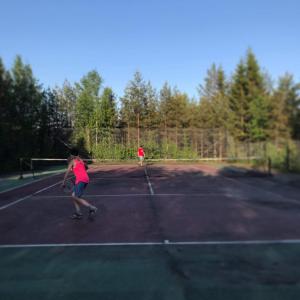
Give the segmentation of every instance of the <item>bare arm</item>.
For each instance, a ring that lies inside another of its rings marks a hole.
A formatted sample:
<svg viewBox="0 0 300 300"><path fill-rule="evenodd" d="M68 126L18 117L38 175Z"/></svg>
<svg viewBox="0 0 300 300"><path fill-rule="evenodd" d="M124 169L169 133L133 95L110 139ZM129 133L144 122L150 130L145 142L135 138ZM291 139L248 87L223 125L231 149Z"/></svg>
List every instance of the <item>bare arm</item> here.
<svg viewBox="0 0 300 300"><path fill-rule="evenodd" d="M65 183L65 182L67 178L73 167L73 161L72 159L68 166L68 168L64 176L63 182L62 184L64 187Z"/></svg>

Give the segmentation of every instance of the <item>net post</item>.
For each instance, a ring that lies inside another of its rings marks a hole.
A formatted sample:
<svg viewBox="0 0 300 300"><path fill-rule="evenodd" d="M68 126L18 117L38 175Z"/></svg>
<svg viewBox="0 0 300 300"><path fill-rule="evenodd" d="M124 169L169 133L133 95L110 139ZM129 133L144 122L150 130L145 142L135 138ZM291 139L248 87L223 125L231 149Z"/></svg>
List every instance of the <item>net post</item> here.
<svg viewBox="0 0 300 300"><path fill-rule="evenodd" d="M20 174L19 179L23 179L24 178L23 175L23 158L19 158L19 160Z"/></svg>

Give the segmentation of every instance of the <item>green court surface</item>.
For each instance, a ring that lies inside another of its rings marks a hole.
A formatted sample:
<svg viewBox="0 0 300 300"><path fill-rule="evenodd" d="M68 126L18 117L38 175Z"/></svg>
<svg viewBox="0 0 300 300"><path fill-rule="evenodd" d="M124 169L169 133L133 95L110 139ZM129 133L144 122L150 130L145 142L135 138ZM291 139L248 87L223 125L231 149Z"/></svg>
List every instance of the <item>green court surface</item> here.
<svg viewBox="0 0 300 300"><path fill-rule="evenodd" d="M32 175L24 177L23 179L20 179L18 175L14 176L4 177L0 179L0 192L4 192L9 190L27 185L37 180L33 178Z"/></svg>
<svg viewBox="0 0 300 300"><path fill-rule="evenodd" d="M170 299L174 300L193 299L220 299L224 300L241 299L265 300L270 299L300 299L300 244L296 243L286 244L242 244L226 244L204 245L126 245L105 246L101 245L87 246L59 246L40 247L0 248L0 299L5 300L24 299L86 299L120 299L124 300L145 299Z"/></svg>
<svg viewBox="0 0 300 300"><path fill-rule="evenodd" d="M50 170L40 171L35 173L33 178L33 173L26 173L22 175L23 177L24 178L20 179L20 174L16 174L4 176L0 177L0 193L30 184L37 181L37 180L41 180L47 178L56 174L62 173L67 169L65 168L53 168Z"/></svg>

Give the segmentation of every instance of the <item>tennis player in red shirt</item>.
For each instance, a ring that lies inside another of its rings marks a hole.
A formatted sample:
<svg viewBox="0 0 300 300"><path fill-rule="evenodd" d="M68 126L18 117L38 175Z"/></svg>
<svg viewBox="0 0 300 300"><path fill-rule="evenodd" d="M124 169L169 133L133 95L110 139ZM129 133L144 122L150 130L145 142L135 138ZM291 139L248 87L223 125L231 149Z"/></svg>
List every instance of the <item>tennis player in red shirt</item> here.
<svg viewBox="0 0 300 300"><path fill-rule="evenodd" d="M144 150L142 145L140 145L138 149L138 152L137 155L138 153L139 163L141 167L143 164L144 159L145 155Z"/></svg>

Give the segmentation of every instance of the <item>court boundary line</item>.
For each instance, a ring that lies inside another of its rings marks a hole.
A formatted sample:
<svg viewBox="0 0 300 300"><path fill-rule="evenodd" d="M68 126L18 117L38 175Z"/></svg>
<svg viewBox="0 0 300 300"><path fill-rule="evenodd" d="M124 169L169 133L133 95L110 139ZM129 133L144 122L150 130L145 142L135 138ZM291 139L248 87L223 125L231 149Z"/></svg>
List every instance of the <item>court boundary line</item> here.
<svg viewBox="0 0 300 300"><path fill-rule="evenodd" d="M239 240L217 241L184 241L174 242L166 240L159 242L118 242L96 243L65 243L31 244L8 244L0 245L0 249L15 248L39 248L62 247L104 247L113 246L117 247L136 246L188 246L192 246L229 245L245 246L248 245L266 245L289 244L300 244L300 239L281 239L277 240Z"/></svg>
<svg viewBox="0 0 300 300"><path fill-rule="evenodd" d="M5 205L0 207L0 211L5 209L9 207L19 203L29 198L33 197L38 194L55 186L63 182L61 180L57 182L56 183L46 187L31 194L24 197L18 199Z"/></svg>
<svg viewBox="0 0 300 300"><path fill-rule="evenodd" d="M210 197L223 196L227 198L232 198L225 195L227 194L221 193L204 193L190 194L186 194L180 193L176 194L172 193L173 194L169 194L165 193L167 194L154 194L151 196L160 197L169 197L167 196L181 197L185 196L192 197ZM97 197L134 197L145 196L149 196L149 194L92 194L94 195L85 194L85 197L92 197L90 198ZM70 195L40 195L39 198L66 198L70 197Z"/></svg>
<svg viewBox="0 0 300 300"><path fill-rule="evenodd" d="M118 180L123 179L129 180L127 179L139 179L139 180L144 177L142 176L136 176L132 177L128 176L108 176L92 177L91 175L90 180L90 181L95 180L99 180L97 179L101 180L112 179Z"/></svg>
<svg viewBox="0 0 300 300"><path fill-rule="evenodd" d="M147 181L150 193L153 197L154 194L154 191L151 183L150 180L149 176L148 175L147 168L145 165L144 170L145 176Z"/></svg>

